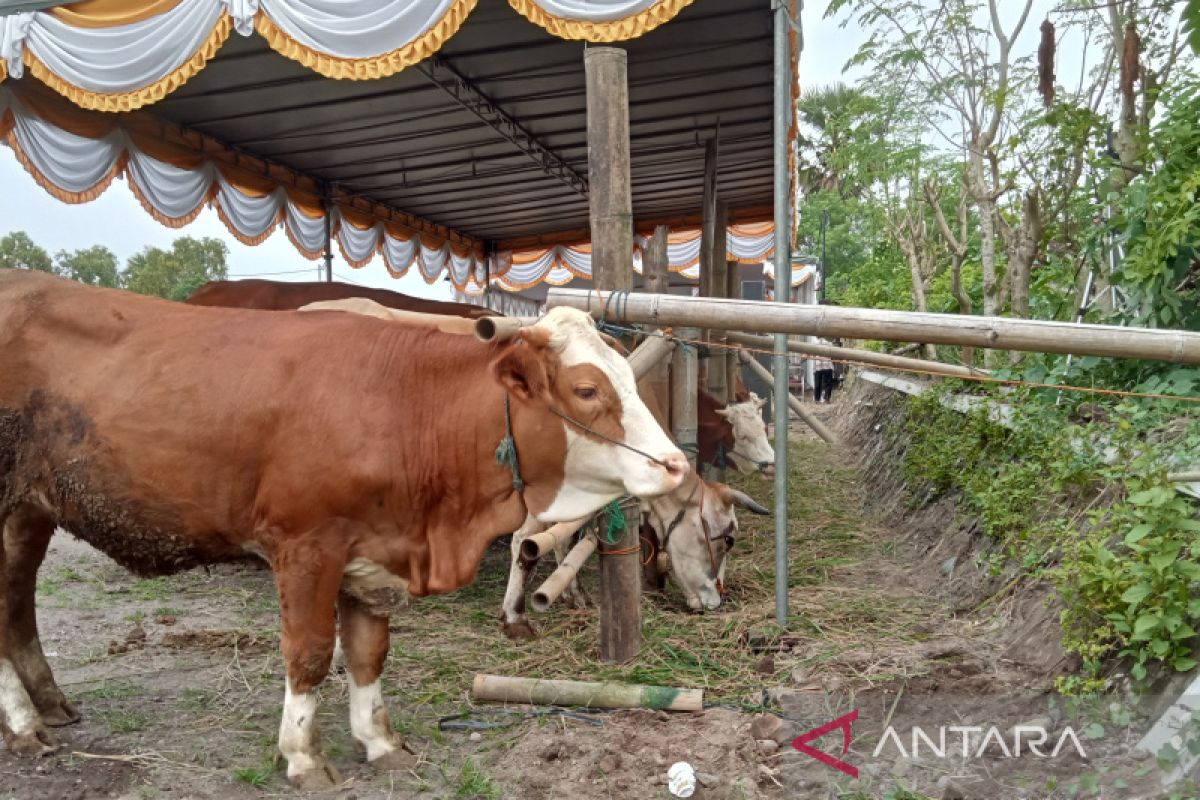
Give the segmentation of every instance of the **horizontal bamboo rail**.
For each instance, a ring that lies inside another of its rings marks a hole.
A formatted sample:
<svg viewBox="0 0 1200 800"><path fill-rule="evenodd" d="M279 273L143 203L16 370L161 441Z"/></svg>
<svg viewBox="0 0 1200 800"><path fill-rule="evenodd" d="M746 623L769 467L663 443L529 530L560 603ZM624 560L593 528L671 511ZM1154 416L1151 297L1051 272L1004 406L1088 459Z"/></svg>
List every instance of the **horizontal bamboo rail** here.
<svg viewBox="0 0 1200 800"><path fill-rule="evenodd" d="M545 531L529 536L520 543L520 556L527 561L535 561L569 539L590 519L586 517L576 520L567 522L557 523Z"/></svg>
<svg viewBox="0 0 1200 800"><path fill-rule="evenodd" d="M789 340L788 345L789 351L807 355L822 356L835 360L869 364L877 366L939 374L947 376L969 378L989 375L988 371L964 366L924 360L858 349ZM767 336L730 332L727 337L731 342L759 349L771 350L774 345L773 339Z"/></svg>
<svg viewBox="0 0 1200 800"><path fill-rule="evenodd" d="M535 591L532 596L532 607L539 612L546 612L561 595L564 590L577 575L580 568L595 551L597 547L596 537L588 534L574 546L559 566Z"/></svg>
<svg viewBox="0 0 1200 800"><path fill-rule="evenodd" d="M442 332L460 335L471 335L475 328L475 321L460 317L395 309L387 307L367 298L346 298L337 300L319 301L300 307L299 311L337 311L375 317L394 322L417 326L434 328Z"/></svg>
<svg viewBox="0 0 1200 800"><path fill-rule="evenodd" d="M539 705L553 705L594 708L642 708L694 712L703 710L703 689L677 688L647 685L539 679L481 674L476 674L471 688L474 699L481 700Z"/></svg>
<svg viewBox="0 0 1200 800"><path fill-rule="evenodd" d="M790 304L732 299L716 299L644 294L622 295L619 303L609 301L610 292L552 288L547 297L547 307L569 306L600 316L607 308L611 318L618 307L621 317L610 321L669 326L691 326L756 333L773 333L928 343L1026 351L1147 359L1200 365L1200 332L1150 329L993 317Z"/></svg>
<svg viewBox="0 0 1200 800"><path fill-rule="evenodd" d="M818 419L812 414L793 396L789 392L788 397L789 408L823 440L834 445L841 445L840 440ZM744 363L772 388L775 384L773 374L745 351L739 350L739 356ZM777 409L775 413L777 422L781 418L786 420L786 415Z"/></svg>

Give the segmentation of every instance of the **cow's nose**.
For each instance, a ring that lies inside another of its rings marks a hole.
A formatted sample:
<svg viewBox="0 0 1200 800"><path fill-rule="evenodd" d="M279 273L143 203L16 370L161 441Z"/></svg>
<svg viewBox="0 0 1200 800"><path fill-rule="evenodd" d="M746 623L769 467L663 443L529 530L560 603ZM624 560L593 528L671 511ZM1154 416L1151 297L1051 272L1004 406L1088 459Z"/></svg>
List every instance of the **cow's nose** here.
<svg viewBox="0 0 1200 800"><path fill-rule="evenodd" d="M685 476L690 468L689 462L684 454L678 451L675 451L658 460L670 476L681 479Z"/></svg>

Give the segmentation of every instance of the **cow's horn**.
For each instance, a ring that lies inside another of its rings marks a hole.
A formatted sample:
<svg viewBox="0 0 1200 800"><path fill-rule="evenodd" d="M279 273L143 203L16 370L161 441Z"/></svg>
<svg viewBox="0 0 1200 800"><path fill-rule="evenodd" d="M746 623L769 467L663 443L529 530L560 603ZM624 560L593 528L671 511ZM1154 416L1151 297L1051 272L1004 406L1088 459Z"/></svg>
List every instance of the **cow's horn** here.
<svg viewBox="0 0 1200 800"><path fill-rule="evenodd" d="M771 511L740 490L732 490L731 494L734 504L759 515L770 515Z"/></svg>

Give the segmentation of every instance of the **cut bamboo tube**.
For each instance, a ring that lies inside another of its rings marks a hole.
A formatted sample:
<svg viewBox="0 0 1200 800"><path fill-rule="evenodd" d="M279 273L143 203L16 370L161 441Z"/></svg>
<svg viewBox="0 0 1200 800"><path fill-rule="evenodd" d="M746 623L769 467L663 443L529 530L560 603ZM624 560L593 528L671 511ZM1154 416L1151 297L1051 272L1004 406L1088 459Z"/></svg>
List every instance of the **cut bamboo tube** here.
<svg viewBox="0 0 1200 800"><path fill-rule="evenodd" d="M360 314L409 325L434 328L442 332L459 335L471 335L475 328L475 321L460 317L400 310L387 307L366 298L348 298L340 300L320 301L300 307L300 311L319 311L326 310ZM492 318L484 318L490 322Z"/></svg>
<svg viewBox="0 0 1200 800"><path fill-rule="evenodd" d="M959 345L1012 350L1145 359L1200 365L1200 332L1139 328L993 317L790 304L730 299L712 299L663 295L634 294L621 298L619 321L664 326L692 326L758 333L776 333ZM599 315L609 302L607 292L553 288L548 292L547 307L570 306Z"/></svg>
<svg viewBox="0 0 1200 800"><path fill-rule="evenodd" d="M640 380L673 351L676 343L663 337L657 336L650 336L637 347L627 358L636 380Z"/></svg>
<svg viewBox="0 0 1200 800"><path fill-rule="evenodd" d="M791 352L827 357L836 360L864 363L884 367L891 367L965 378L987 376L989 371L959 365L955 365L851 348L789 340L788 347ZM773 338L766 336L731 332L726 336L732 342L760 349L771 350L774 346Z"/></svg>
<svg viewBox="0 0 1200 800"><path fill-rule="evenodd" d="M539 679L481 674L475 674L471 692L475 700L542 705L552 705L593 708L642 708L694 712L703 710L703 690L646 685Z"/></svg>
<svg viewBox="0 0 1200 800"><path fill-rule="evenodd" d="M534 561L553 550L561 543L567 540L577 532L586 522L589 518L585 517L577 520L555 524L545 531L530 536L523 540L520 546L521 557L527 561Z"/></svg>
<svg viewBox="0 0 1200 800"><path fill-rule="evenodd" d="M539 612L546 612L575 577L584 563L597 549L597 539L590 534L579 541L571 550L560 565L532 595L532 607Z"/></svg>
<svg viewBox="0 0 1200 800"><path fill-rule="evenodd" d="M477 339L484 342L499 342L514 338L521 328L536 324L538 318L500 317L485 317L473 321L472 331Z"/></svg>
<svg viewBox="0 0 1200 800"><path fill-rule="evenodd" d="M1186 472L1168 473L1167 480L1174 483L1179 483L1200 482L1200 471L1184 471Z"/></svg>
<svg viewBox="0 0 1200 800"><path fill-rule="evenodd" d="M789 408L821 438L831 444L840 446L840 440L818 419L804 408L797 398L788 393ZM739 351L739 356L744 363L770 386L774 387L774 378L772 372L764 367L755 359L744 351ZM786 415L776 408L775 412L776 424L782 419L786 420Z"/></svg>

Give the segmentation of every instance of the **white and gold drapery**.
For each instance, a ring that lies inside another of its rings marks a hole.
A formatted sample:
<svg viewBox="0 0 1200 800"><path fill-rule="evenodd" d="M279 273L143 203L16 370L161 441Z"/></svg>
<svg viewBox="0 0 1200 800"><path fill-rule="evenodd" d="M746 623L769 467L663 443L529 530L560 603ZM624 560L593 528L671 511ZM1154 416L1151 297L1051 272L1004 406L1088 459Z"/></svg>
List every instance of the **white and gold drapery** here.
<svg viewBox="0 0 1200 800"><path fill-rule="evenodd" d="M0 85L0 139L13 149L19 161L39 184L57 198L70 203L88 202L103 193L121 174L141 204L159 223L178 228L194 220L207 204L214 207L223 223L238 240L251 245L260 243L281 225L303 255L313 260L323 254L326 210L318 197L183 150L173 148L152 137L118 124L112 117L71 116L34 96L20 95ZM432 284L447 273L457 289L480 292L487 272L480 247L456 244L400 228L356 210L334 206L330 230L348 263L359 268L379 254L391 274L399 278L416 264L424 280Z"/></svg>
<svg viewBox="0 0 1200 800"><path fill-rule="evenodd" d="M206 66L233 31L246 37L256 31L278 52L329 78L365 80L389 76L435 53L459 30L478 0L86 0L68 5L0 17L0 78L21 76L27 68L38 78L85 109L125 112L162 99ZM608 42L635 38L672 18L692 0L509 0L519 12L561 38Z"/></svg>

